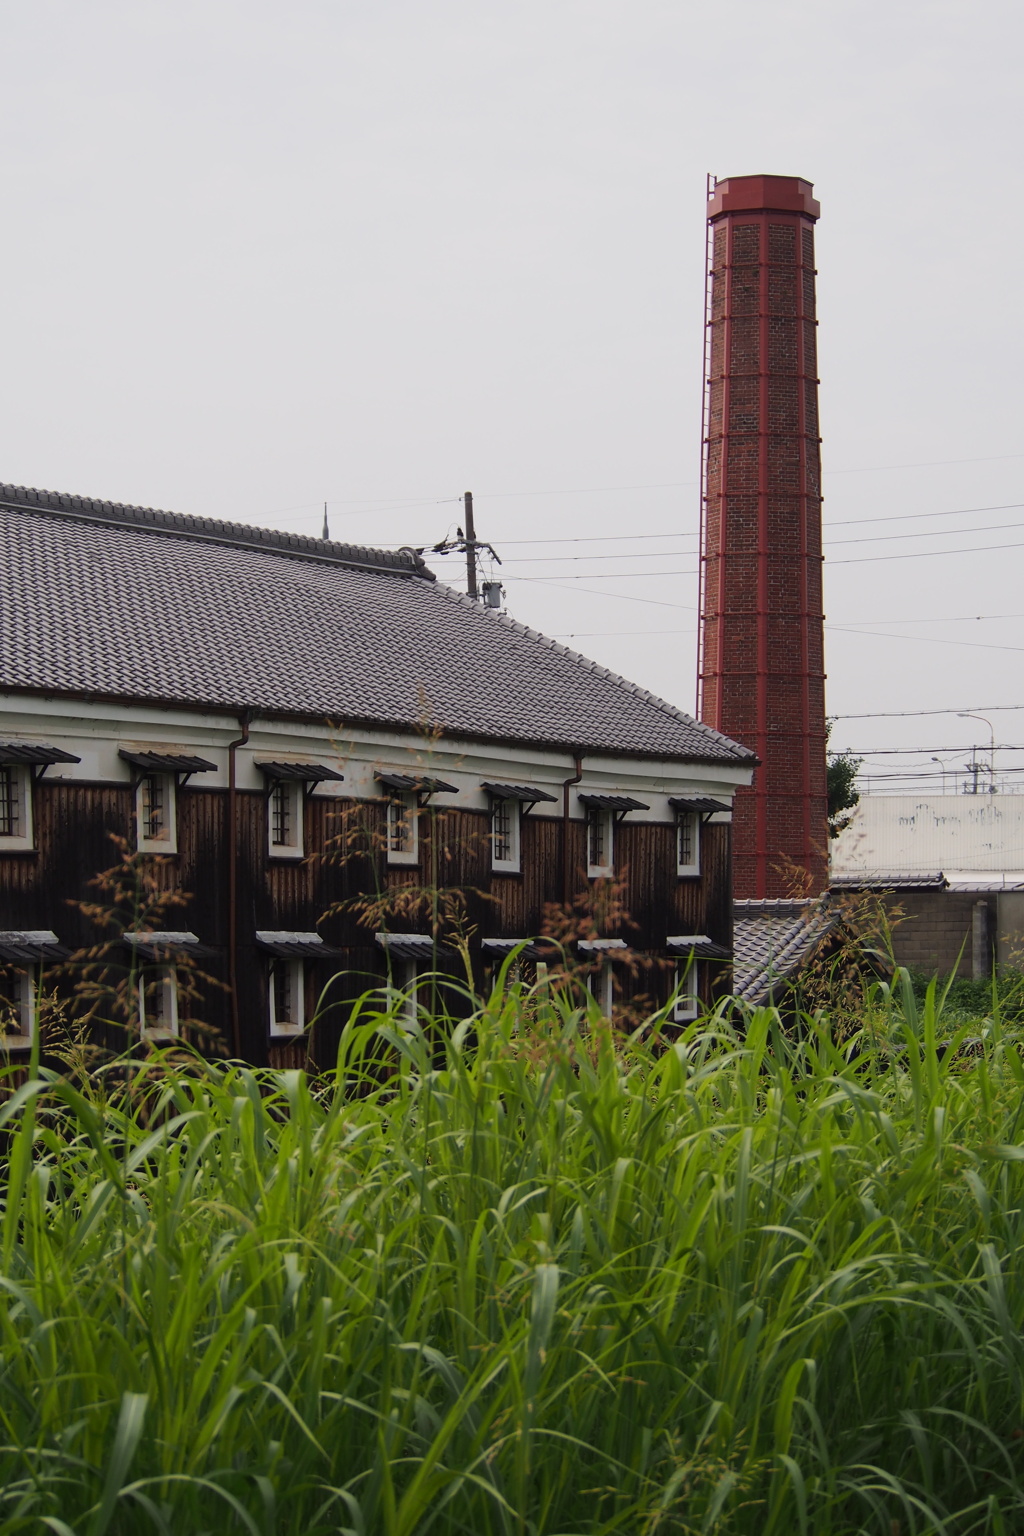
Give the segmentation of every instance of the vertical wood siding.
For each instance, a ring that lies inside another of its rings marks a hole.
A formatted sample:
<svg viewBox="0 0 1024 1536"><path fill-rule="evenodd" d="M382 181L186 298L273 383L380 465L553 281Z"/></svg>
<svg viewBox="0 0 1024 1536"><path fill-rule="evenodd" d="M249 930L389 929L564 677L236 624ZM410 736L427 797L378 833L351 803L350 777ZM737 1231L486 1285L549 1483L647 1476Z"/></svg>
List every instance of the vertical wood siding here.
<svg viewBox="0 0 1024 1536"><path fill-rule="evenodd" d="M524 938L540 931L545 904L562 902L562 823L556 818L525 816L521 826L521 874L492 873L488 814L430 806L421 813L419 865L388 867L385 802L353 802L314 796L305 802L305 859L270 859L266 796L244 790L237 795L237 892L239 1005L243 1053L250 1061L299 1066L306 1058L306 1042L268 1040L268 960L255 944L257 930L318 931L327 946L345 951L344 965L333 959L308 965L308 1008L331 982L327 1011L313 1035L312 1051L322 1066L332 1060L349 1002L385 976L385 960L373 937L376 928L429 932L430 904L384 918L380 902L416 887L438 887L440 902L461 903L467 930L481 937ZM97 932L74 903L104 898L88 882L119 861L111 834L133 841L133 798L129 785L103 786L44 781L34 789L35 853L0 855L0 929L51 929L72 949L96 942ZM638 950L661 953L670 934L703 933L731 947L730 826L711 824L702 829L700 878L677 878L675 828L627 820L616 828L616 869L632 924L622 934ZM223 985L228 976L228 794L190 783L178 796L178 853L160 866L160 884L188 894L165 926L192 930L214 953L201 967ZM589 894L584 823L569 825L568 855L570 900ZM224 986L205 989L202 1014L230 1043L230 1011ZM623 988L650 992L654 983L647 975Z"/></svg>

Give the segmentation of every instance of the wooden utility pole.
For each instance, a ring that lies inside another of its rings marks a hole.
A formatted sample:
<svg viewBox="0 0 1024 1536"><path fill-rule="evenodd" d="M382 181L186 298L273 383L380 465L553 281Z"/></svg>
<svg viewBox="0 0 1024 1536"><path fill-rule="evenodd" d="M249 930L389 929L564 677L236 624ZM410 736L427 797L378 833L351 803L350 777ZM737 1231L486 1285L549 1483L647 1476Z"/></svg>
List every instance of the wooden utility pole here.
<svg viewBox="0 0 1024 1536"><path fill-rule="evenodd" d="M468 491L464 493L465 523L465 537L467 568L468 594L473 600L478 598L476 548L473 503L473 493Z"/></svg>

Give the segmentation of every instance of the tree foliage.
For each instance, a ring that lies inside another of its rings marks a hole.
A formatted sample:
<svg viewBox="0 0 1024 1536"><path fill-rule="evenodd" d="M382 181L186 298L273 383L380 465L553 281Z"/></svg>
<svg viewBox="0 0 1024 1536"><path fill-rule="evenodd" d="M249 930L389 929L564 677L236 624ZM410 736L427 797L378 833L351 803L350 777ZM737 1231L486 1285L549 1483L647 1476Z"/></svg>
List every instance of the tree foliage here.
<svg viewBox="0 0 1024 1536"><path fill-rule="evenodd" d="M853 756L849 751L837 752L828 750L828 741L834 721L829 719L826 728L826 746L828 818L830 838L836 838L851 823L853 811L861 798L856 786L856 779L862 760Z"/></svg>

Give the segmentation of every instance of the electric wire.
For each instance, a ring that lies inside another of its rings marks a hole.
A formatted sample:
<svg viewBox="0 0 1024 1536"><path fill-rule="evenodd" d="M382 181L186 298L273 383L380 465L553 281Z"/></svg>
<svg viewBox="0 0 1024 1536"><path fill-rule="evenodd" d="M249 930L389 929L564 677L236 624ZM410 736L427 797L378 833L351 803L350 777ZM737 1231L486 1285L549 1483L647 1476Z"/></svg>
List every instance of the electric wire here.
<svg viewBox="0 0 1024 1536"><path fill-rule="evenodd" d="M501 546L520 545L574 544L579 543L635 541L663 538L670 539L696 539L698 535L696 531L668 530L660 533L601 535L546 536L533 539L521 538L500 540ZM1024 507L1024 502L903 514L895 513L877 517L827 520L823 524L824 529L866 525L882 522L889 524L900 521L971 515L975 513L1002 510L1016 510ZM920 535L906 534L897 537L930 536L925 532Z"/></svg>
<svg viewBox="0 0 1024 1536"><path fill-rule="evenodd" d="M828 633L844 633L867 637L880 638L887 640L902 640L918 643L935 644L965 648L981 648L1005 652L1024 652L1024 647L1020 646L1005 645L989 642L976 642L956 640L949 640L939 637L913 636L850 628L844 626L827 624L825 628Z"/></svg>
<svg viewBox="0 0 1024 1536"><path fill-rule="evenodd" d="M996 712L1014 712L1024 710L1024 704L1016 705L997 704L980 706L960 706L948 708L890 711L874 711L863 713L830 714L829 718L833 720L849 720L893 718L914 718L930 716L986 714Z"/></svg>
<svg viewBox="0 0 1024 1536"><path fill-rule="evenodd" d="M874 624L884 625L897 624L942 624L964 622L995 622L1022 619L1024 614L1012 614L984 615L963 615L938 618L933 617L921 618L905 617L897 619L847 620L834 624L828 624L825 628L855 634L870 632L862 626ZM692 630L654 630L573 632L568 637L589 638L607 638L688 634L697 632ZM893 638L916 639L912 636L893 636L885 635L878 638ZM567 638L567 636L555 634L551 638ZM954 642L969 645L978 642Z"/></svg>

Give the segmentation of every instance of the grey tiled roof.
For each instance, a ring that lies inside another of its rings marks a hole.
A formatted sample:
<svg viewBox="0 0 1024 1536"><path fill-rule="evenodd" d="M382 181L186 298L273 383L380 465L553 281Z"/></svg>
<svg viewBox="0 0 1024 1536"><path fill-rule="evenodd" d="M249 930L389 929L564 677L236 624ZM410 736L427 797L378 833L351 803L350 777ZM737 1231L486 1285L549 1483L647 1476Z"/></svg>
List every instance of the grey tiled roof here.
<svg viewBox="0 0 1024 1536"><path fill-rule="evenodd" d="M840 912L828 904L827 897L806 900L751 900L734 902L734 990L737 997L756 1006L771 1002L776 985L793 977L821 942L840 922Z"/></svg>
<svg viewBox="0 0 1024 1536"><path fill-rule="evenodd" d="M415 729L429 719L451 734L697 762L752 762L754 754L616 674L438 582L414 551L377 551L145 509L0 485L0 688L146 700Z"/></svg>
<svg viewBox="0 0 1024 1536"><path fill-rule="evenodd" d="M847 872L832 876L830 884L833 889L854 890L884 890L897 888L916 889L944 889L949 883L946 876L942 871L911 873L870 871L861 873Z"/></svg>

